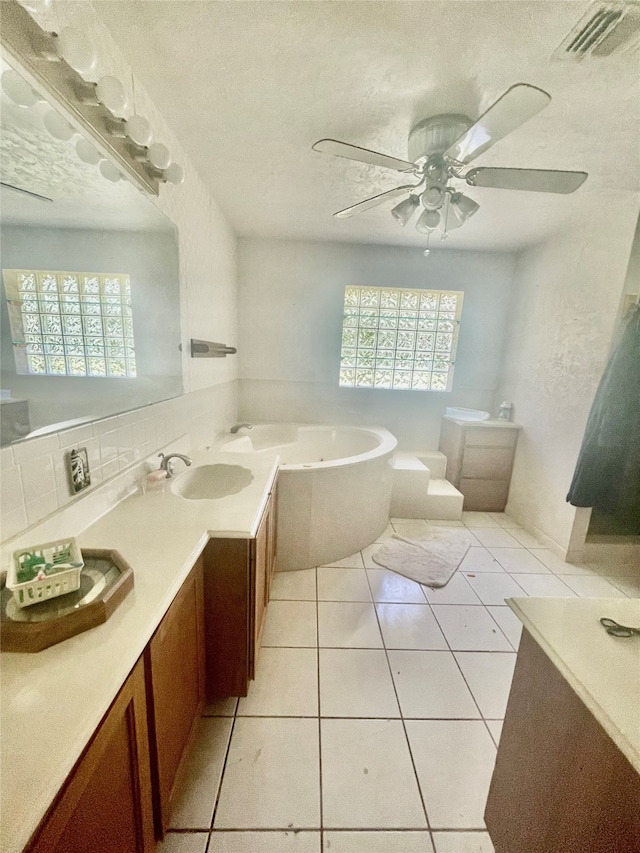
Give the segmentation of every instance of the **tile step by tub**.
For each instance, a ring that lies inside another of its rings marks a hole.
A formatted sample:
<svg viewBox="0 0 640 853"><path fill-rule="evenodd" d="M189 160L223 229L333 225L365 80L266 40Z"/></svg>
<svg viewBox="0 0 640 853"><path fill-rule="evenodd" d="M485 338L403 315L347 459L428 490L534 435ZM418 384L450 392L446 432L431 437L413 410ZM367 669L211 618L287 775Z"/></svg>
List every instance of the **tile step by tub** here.
<svg viewBox="0 0 640 853"><path fill-rule="evenodd" d="M431 478L427 498L427 509L426 518L437 520L461 520L464 497L453 485L443 478Z"/></svg>
<svg viewBox="0 0 640 853"><path fill-rule="evenodd" d="M426 518L428 488L430 480L430 470L417 456L411 453L396 450L393 461L393 480L390 517L415 518Z"/></svg>

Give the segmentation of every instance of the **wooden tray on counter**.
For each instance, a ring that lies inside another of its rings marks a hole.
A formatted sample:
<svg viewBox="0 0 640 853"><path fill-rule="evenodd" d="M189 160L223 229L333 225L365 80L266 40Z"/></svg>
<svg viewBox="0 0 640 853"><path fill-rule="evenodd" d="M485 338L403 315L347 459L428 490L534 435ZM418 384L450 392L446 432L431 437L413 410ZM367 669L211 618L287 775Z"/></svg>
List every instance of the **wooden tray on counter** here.
<svg viewBox="0 0 640 853"><path fill-rule="evenodd" d="M0 649L4 652L38 652L107 621L134 586L133 569L116 550L102 549L83 549L82 554L85 565L81 573L80 590L20 609L14 602L12 592L5 587L0 590Z"/></svg>

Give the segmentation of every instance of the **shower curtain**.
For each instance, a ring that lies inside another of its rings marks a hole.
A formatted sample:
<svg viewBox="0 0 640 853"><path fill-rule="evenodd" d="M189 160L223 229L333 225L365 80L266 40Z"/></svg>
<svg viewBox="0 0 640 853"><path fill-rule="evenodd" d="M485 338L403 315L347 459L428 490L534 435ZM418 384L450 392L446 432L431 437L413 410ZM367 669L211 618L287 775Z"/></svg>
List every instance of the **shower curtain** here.
<svg viewBox="0 0 640 853"><path fill-rule="evenodd" d="M637 521L636 531L640 534L640 304L635 304L627 315L619 342L610 358L597 390L587 423L586 429L567 501L578 507L593 507L608 512L621 512Z"/></svg>

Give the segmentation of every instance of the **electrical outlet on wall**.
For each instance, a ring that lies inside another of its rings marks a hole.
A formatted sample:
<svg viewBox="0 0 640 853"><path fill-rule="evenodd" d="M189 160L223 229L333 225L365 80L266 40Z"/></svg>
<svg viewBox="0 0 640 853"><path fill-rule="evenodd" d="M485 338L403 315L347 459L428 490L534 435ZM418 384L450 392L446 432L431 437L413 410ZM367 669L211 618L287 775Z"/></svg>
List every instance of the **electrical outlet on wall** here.
<svg viewBox="0 0 640 853"><path fill-rule="evenodd" d="M88 459L87 448L72 449L68 455L69 471L71 483L74 493L77 493L90 486L91 482Z"/></svg>

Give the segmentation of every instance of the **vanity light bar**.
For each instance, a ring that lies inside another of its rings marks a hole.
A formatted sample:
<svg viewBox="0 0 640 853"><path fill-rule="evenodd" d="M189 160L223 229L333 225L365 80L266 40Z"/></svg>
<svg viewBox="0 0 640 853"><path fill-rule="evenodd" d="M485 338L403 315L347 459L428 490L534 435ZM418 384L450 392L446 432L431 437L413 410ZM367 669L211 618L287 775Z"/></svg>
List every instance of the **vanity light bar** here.
<svg viewBox="0 0 640 853"><path fill-rule="evenodd" d="M143 117L133 116L132 128L128 128L129 121L119 117L128 109L128 100L123 86L115 77L101 77L97 84L84 79L83 74L90 75L96 62L91 48L80 32L66 26L58 36L45 32L17 0L5 0L2 5L2 28L0 32L0 42L9 55L14 58L29 80L55 97L68 117L83 129L89 137L102 146L115 161L114 172L119 169L137 185L153 195L159 195L160 182L179 184L184 180L184 172L178 164L172 163L168 149L158 143L152 144L152 133L141 133L141 125L149 125ZM74 47L74 34L78 43Z"/></svg>

